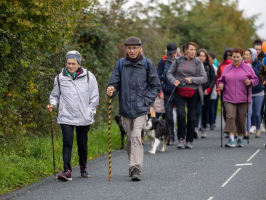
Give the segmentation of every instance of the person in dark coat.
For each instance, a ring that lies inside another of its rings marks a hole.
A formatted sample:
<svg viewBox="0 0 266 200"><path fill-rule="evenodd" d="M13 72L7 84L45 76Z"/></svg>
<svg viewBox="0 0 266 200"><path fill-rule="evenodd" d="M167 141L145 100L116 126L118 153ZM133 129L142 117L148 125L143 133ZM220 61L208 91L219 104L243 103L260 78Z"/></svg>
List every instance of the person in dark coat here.
<svg viewBox="0 0 266 200"><path fill-rule="evenodd" d="M149 113L151 104L154 103L156 97L161 89L160 82L155 67L151 61L143 56L141 52L142 50L142 44L140 39L134 36L129 38L125 41L126 57L118 62L116 64L113 70L111 78L107 88L107 94L109 97L113 97L119 92L119 112L122 117L122 123L127 133L127 150L129 158L129 176L132 181L141 181L141 171L143 163L143 146L141 138L141 130L145 127L147 114Z"/></svg>

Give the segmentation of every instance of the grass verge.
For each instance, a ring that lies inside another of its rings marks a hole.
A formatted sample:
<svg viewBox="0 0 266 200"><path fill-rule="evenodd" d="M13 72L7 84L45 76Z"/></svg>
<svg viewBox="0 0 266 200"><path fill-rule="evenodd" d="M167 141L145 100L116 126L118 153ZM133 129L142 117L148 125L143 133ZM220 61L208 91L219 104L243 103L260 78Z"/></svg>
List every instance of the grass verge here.
<svg viewBox="0 0 266 200"><path fill-rule="evenodd" d="M1 144L0 153L0 195L10 192L14 190L39 181L43 178L53 175L52 152L51 139L50 135L45 135L47 136L23 137L16 140ZM90 160L108 152L107 139L108 141L107 126L99 126L99 128L89 131L88 140L88 159ZM56 167L56 171L62 170L63 163L62 158L62 138L61 133L57 133L54 139L55 153ZM114 122L112 125L112 150L120 148L120 134L119 129ZM75 138L72 153L72 166L77 165L78 163L78 157L76 140Z"/></svg>

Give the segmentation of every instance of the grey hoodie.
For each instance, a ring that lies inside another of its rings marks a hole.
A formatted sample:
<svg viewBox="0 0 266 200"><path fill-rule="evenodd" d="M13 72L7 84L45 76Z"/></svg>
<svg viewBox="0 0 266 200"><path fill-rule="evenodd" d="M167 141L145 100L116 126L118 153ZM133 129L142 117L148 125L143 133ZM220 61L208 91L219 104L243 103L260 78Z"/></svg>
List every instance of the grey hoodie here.
<svg viewBox="0 0 266 200"><path fill-rule="evenodd" d="M95 76L90 72L88 73L89 77L89 82L87 79L87 70L83 68L83 72L74 80L67 76L63 75L63 70L59 75L60 91L58 84L57 77L55 78L54 83L54 87L50 95L50 103L56 108L59 102L59 111L57 120L58 124L65 124L77 126L84 126L92 124L94 121L94 116L96 113L96 108L99 103L99 98L98 85Z"/></svg>

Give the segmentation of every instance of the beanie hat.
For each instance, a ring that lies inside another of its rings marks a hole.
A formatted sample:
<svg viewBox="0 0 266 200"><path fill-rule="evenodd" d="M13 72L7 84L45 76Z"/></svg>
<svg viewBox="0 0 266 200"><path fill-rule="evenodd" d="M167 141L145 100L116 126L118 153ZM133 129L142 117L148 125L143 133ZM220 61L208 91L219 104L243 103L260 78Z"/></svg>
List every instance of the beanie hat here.
<svg viewBox="0 0 266 200"><path fill-rule="evenodd" d="M82 60L80 53L78 51L74 50L70 51L68 51L66 55L66 59L70 59L71 58L77 60L77 61L80 66L81 62L81 58Z"/></svg>
<svg viewBox="0 0 266 200"><path fill-rule="evenodd" d="M127 46L141 46L142 44L140 39L134 36L127 38L125 41L124 45Z"/></svg>
<svg viewBox="0 0 266 200"><path fill-rule="evenodd" d="M175 43L171 42L167 44L167 54L170 54L178 52L177 51L177 47Z"/></svg>

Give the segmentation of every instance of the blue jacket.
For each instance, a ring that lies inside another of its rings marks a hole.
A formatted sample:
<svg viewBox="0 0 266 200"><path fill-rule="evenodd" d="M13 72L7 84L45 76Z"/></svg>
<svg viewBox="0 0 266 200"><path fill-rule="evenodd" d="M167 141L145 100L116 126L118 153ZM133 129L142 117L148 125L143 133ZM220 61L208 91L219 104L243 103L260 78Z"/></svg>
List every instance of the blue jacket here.
<svg viewBox="0 0 266 200"><path fill-rule="evenodd" d="M252 63L252 68L254 71L257 77L259 78L259 74L261 70L262 66L262 63L257 59L255 59ZM254 86L252 89L252 94L255 94L263 91L264 89L263 85L262 84L260 80L258 84L259 85Z"/></svg>
<svg viewBox="0 0 266 200"><path fill-rule="evenodd" d="M161 83L164 94L168 95L172 95L171 94L174 88L174 85L168 80L167 76L167 72L169 69L172 63L172 61L165 56L163 56L163 58L159 61L157 69L158 76ZM168 65L168 69L166 72L165 70Z"/></svg>
<svg viewBox="0 0 266 200"><path fill-rule="evenodd" d="M121 116L129 118L134 119L145 114L148 114L150 110L150 106L155 100L161 88L157 73L155 68L152 62L148 58L147 61L148 69L146 70L144 66L144 60L142 56L141 59L134 64L126 58L123 62L123 69L124 70L120 71L120 62L118 61L115 66L112 73L111 79L108 85L114 86L115 90L114 97L119 91L119 112Z"/></svg>

